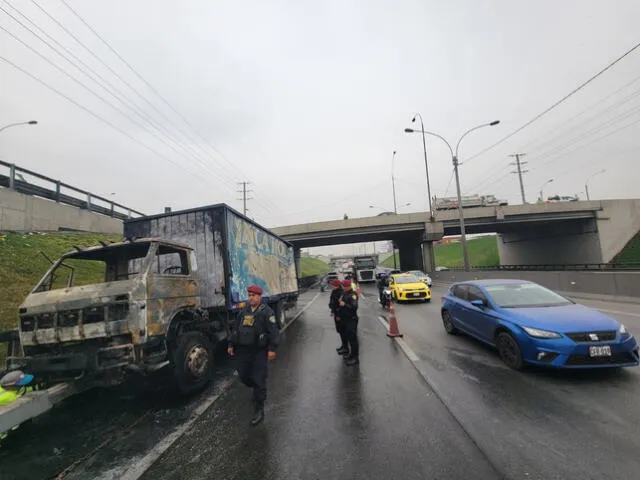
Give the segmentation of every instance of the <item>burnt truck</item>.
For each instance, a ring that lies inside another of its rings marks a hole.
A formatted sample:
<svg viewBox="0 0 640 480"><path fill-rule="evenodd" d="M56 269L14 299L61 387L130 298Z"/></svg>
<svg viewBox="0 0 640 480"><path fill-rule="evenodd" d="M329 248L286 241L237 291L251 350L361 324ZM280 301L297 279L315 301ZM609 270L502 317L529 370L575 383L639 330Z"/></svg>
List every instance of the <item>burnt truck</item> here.
<svg viewBox="0 0 640 480"><path fill-rule="evenodd" d="M286 322L286 312L295 306L299 295L293 246L225 204L125 220L123 241L89 248L78 248L55 261L19 308L19 339L21 355L10 357L11 363L49 384L68 381L111 385L119 383L128 372L149 373L164 367L170 368L178 391L187 394L203 388L211 378L215 347L226 342L230 327L247 301L247 286L257 284L264 289L264 301L270 305L281 325Z"/></svg>

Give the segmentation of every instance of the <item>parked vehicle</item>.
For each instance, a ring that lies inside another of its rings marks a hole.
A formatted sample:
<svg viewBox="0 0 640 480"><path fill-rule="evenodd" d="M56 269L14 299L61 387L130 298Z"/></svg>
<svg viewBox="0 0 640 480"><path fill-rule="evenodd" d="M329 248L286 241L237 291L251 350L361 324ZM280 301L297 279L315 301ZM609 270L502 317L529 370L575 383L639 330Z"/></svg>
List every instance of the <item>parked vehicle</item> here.
<svg viewBox="0 0 640 480"><path fill-rule="evenodd" d="M416 276L420 281L422 281L427 284L427 286L431 287L432 285L432 280L430 276L420 270L412 270L405 273Z"/></svg>
<svg viewBox="0 0 640 480"><path fill-rule="evenodd" d="M428 286L414 275L398 273L390 275L389 284L389 288L391 289L393 301L417 301L430 302L431 298L431 292Z"/></svg>
<svg viewBox="0 0 640 480"><path fill-rule="evenodd" d="M20 306L19 336L22 354L11 361L18 367L49 383L68 381L90 381L96 384L117 384L127 372L147 373L163 367L171 368L176 388L183 393L191 393L204 387L211 379L214 346L226 342L230 324L245 305L248 285L257 284L263 288L265 301L272 307L280 324L285 323L285 311L295 306L298 294L293 246L226 205L215 205L196 209L127 220L124 225L125 241L77 250L66 254L56 261Z"/></svg>
<svg viewBox="0 0 640 480"><path fill-rule="evenodd" d="M600 368L637 366L639 362L639 350L635 339L625 326L601 312L578 304L538 284L522 280L478 280L469 282L454 283L444 297L441 311L444 328L450 334L462 332L497 348L502 359L509 367L518 370L529 364L561 368Z"/></svg>
<svg viewBox="0 0 640 480"><path fill-rule="evenodd" d="M461 199L462 208L469 208L493 206L504 206L508 205L508 200L499 199L494 195L472 195L470 196L462 196ZM453 197L435 197L435 209L439 210L458 209L459 203L457 196Z"/></svg>

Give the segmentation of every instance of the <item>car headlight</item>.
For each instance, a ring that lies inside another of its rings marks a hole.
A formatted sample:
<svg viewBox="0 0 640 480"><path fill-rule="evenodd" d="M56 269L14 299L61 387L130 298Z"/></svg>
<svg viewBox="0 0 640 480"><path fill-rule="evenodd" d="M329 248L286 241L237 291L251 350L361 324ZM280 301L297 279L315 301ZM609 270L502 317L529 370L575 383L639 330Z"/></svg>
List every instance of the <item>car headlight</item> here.
<svg viewBox="0 0 640 480"><path fill-rule="evenodd" d="M623 335L626 334L628 334L628 332L624 324L621 324L619 329L619 333Z"/></svg>
<svg viewBox="0 0 640 480"><path fill-rule="evenodd" d="M403 292L403 289L399 287L397 288L398 292Z"/></svg>
<svg viewBox="0 0 640 480"><path fill-rule="evenodd" d="M538 338L543 338L547 339L556 338L561 338L561 335L557 333L549 331L537 329L529 327L525 327L521 327L524 329L526 333L533 337Z"/></svg>

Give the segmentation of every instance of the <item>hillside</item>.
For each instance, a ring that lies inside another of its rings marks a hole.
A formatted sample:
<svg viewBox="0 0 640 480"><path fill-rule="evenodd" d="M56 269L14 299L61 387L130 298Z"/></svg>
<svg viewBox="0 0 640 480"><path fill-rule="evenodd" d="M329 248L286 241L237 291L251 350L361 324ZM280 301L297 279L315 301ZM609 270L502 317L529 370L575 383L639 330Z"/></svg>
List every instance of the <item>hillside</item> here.
<svg viewBox="0 0 640 480"><path fill-rule="evenodd" d="M17 326L17 308L35 284L49 268L50 264L43 254L54 260L62 254L72 250L74 245L81 247L93 246L98 245L99 240L106 241L119 241L122 236L85 233L65 233L42 234L0 233L0 330ZM86 278L77 279L86 282Z"/></svg>

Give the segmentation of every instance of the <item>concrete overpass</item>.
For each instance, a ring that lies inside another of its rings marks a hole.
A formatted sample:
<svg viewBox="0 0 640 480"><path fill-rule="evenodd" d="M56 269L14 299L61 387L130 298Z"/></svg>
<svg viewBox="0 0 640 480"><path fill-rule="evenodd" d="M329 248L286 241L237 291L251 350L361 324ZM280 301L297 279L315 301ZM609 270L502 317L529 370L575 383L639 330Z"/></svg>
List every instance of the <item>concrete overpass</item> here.
<svg viewBox="0 0 640 480"><path fill-rule="evenodd" d="M572 202L568 203L516 205L512 206L471 208L464 211L467 234L498 232L500 257L502 264L536 264L609 263L640 229L640 199ZM376 241L393 240L400 252L401 269L423 268L428 271L433 271L434 264L432 243L446 235L460 234L458 210L438 211L434 223L428 222L428 212L357 218L279 227L271 230L294 244L297 249L308 247Z"/></svg>

